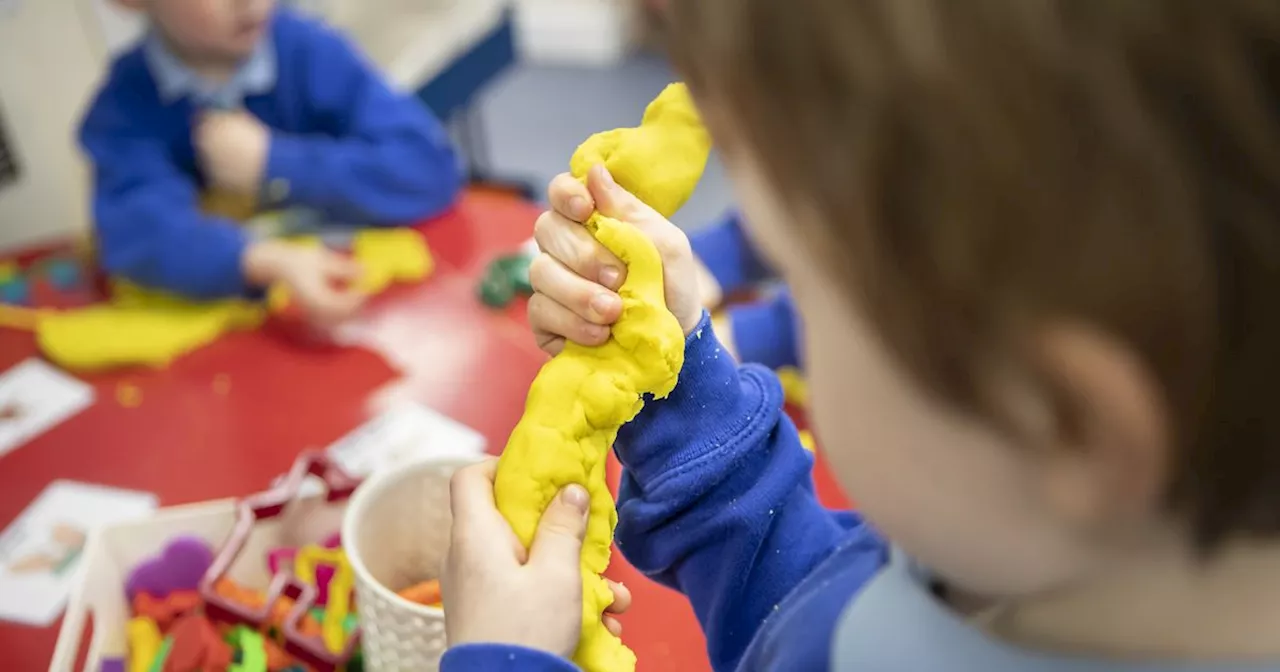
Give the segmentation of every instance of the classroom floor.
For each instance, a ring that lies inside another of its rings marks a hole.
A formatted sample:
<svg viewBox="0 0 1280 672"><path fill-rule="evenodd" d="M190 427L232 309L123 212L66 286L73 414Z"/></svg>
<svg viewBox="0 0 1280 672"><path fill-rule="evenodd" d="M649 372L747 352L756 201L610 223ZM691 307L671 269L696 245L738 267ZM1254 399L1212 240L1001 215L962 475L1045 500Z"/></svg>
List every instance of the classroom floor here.
<svg viewBox="0 0 1280 672"><path fill-rule="evenodd" d="M541 190L556 174L565 171L567 159L579 143L595 132L635 124L645 105L676 77L664 61L653 56L637 56L613 68L570 67L521 64L505 75L482 96L481 116L488 139L488 162L499 174L528 180ZM674 220L688 231L704 225L721 215L731 202L730 187L721 163L713 156L698 190Z"/></svg>

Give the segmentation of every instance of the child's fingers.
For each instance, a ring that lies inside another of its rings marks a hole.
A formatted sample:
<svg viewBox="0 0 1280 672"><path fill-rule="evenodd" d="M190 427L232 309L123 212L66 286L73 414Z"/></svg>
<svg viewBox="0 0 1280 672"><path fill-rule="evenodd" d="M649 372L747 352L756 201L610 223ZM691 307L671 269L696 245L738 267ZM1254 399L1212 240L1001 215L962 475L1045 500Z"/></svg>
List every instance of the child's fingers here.
<svg viewBox="0 0 1280 672"><path fill-rule="evenodd" d="M552 337L564 338L586 346L594 346L602 344L609 338L609 327L589 322L546 295L536 292L528 301L528 314L530 325L538 338L541 348L544 340L550 341Z"/></svg>
<svg viewBox="0 0 1280 672"><path fill-rule="evenodd" d="M536 531L526 566L538 568L543 577L569 574L576 588L582 586L578 577L579 560L587 526L591 496L582 485L570 484L560 491L543 513Z"/></svg>
<svg viewBox="0 0 1280 672"><path fill-rule="evenodd" d="M363 268L361 264L355 260L339 254L331 254L325 257L324 267L326 271L332 278L343 280L354 280L359 278L363 273Z"/></svg>
<svg viewBox="0 0 1280 672"><path fill-rule="evenodd" d="M353 287L337 288L330 286L321 289L322 294L315 303L319 319L328 323L337 323L352 317L364 303L366 296Z"/></svg>
<svg viewBox="0 0 1280 672"><path fill-rule="evenodd" d="M597 209L602 215L637 225L648 219L664 219L635 196L617 184L603 164L593 166L588 175L587 187Z"/></svg>
<svg viewBox="0 0 1280 672"><path fill-rule="evenodd" d="M567 173L561 173L552 180L548 188L548 200L554 211L578 223L585 222L593 212L595 207L590 194L585 185Z"/></svg>
<svg viewBox="0 0 1280 672"><path fill-rule="evenodd" d="M620 621L614 617L607 614L602 617L602 623L611 634L616 637L622 637L623 627Z"/></svg>
<svg viewBox="0 0 1280 672"><path fill-rule="evenodd" d="M535 330L535 339L539 349L554 357L564 350L566 339L557 335Z"/></svg>
<svg viewBox="0 0 1280 672"><path fill-rule="evenodd" d="M574 312L578 316L589 322L599 325L610 325L620 317L622 309L622 299L613 292L578 275L548 254L541 254L532 261L529 270L529 280L534 291L545 295Z"/></svg>
<svg viewBox="0 0 1280 672"><path fill-rule="evenodd" d="M630 608L632 601L632 594L626 586L620 583L609 580L608 583L613 594L614 600L605 610L605 614L621 614Z"/></svg>
<svg viewBox="0 0 1280 672"><path fill-rule="evenodd" d="M485 556L492 560L498 560L503 554L493 552L502 546L510 546L514 536L508 524L497 510L494 502L493 481L496 474L497 459L488 459L483 462L460 469L450 478L450 500L454 549L465 558L478 557L470 554L477 553ZM524 560L512 554L513 564Z"/></svg>
<svg viewBox="0 0 1280 672"><path fill-rule="evenodd" d="M621 286L626 274L625 265L614 255L606 249L582 226L557 213L549 211L542 214L535 223L534 238L540 249L551 256L582 277L615 290Z"/></svg>

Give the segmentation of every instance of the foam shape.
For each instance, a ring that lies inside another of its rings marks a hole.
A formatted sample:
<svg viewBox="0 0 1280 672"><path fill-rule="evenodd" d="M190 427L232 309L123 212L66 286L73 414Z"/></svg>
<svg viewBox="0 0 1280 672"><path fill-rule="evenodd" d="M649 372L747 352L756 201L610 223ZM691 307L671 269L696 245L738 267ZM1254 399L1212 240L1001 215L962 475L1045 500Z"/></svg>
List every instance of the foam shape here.
<svg viewBox="0 0 1280 672"><path fill-rule="evenodd" d="M128 668L130 672L148 672L159 654L162 643L162 637L158 625L153 621L145 617L134 617L129 620L126 626L126 636L128 648Z"/></svg>
<svg viewBox="0 0 1280 672"><path fill-rule="evenodd" d="M226 670L233 661L233 650L222 638L213 624L202 615L188 615L178 620L169 633L172 643L169 653L165 661L164 672L186 672L194 670Z"/></svg>
<svg viewBox="0 0 1280 672"><path fill-rule="evenodd" d="M226 668L230 672L268 672L268 656L264 637L246 626L241 625L236 627L231 634L231 640L240 652L240 659Z"/></svg>
<svg viewBox="0 0 1280 672"><path fill-rule="evenodd" d="M176 590L163 597L155 597L144 591L137 592L131 601L134 615L149 618L155 622L162 632L167 631L176 620L194 611L203 604L203 600L196 590Z"/></svg>
<svg viewBox="0 0 1280 672"><path fill-rule="evenodd" d="M159 554L146 560L131 571L126 581L125 589L127 597L132 602L139 593L146 593L155 598L164 598L178 591L197 590L201 579L213 561L213 550L206 541L196 537L178 537L170 542Z"/></svg>
<svg viewBox="0 0 1280 672"><path fill-rule="evenodd" d="M585 225L595 238L628 265L627 278L619 291L624 307L608 342L595 348L570 343L543 367L532 384L523 415L500 458L495 485L495 503L525 547L531 544L542 514L560 490L570 484L583 484L591 495L591 512L581 558L583 589L582 633L573 661L586 672L629 672L635 669L636 656L602 624L602 613L614 598L602 573L608 565L617 512L606 482L606 458L620 427L635 417L643 405L643 394L661 398L673 390L684 358L685 334L665 303L662 259L652 242L634 226L595 213ZM640 127L607 132L588 139L577 151L570 163L573 175L582 180L593 165L603 163L620 184L669 218L689 197L704 169L711 142L683 85L669 86L646 110Z"/></svg>

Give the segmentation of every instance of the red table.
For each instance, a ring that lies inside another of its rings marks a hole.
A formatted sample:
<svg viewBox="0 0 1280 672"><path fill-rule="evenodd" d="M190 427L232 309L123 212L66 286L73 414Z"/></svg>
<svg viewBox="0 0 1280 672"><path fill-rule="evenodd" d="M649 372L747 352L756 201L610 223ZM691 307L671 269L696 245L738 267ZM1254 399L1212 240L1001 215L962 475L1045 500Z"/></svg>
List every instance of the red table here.
<svg viewBox="0 0 1280 672"><path fill-rule="evenodd" d="M475 297L475 285L489 261L526 241L538 212L534 206L506 195L473 191L448 215L423 227L437 263L435 274L422 286L396 290L369 308L368 317L394 361L405 362L398 371L380 354L364 349L309 349L260 331L229 336L162 371L136 371L88 377L99 394L97 404L0 459L0 528L8 524L52 479L63 478L155 492L164 506L254 493L290 465L300 450L327 445L368 419L386 399L410 397L480 431L496 453L522 413L526 389L544 359L527 330L521 303L501 312L484 308ZM703 640L691 610L682 597L646 580L618 556L610 575L630 586L636 602L625 619L625 638L640 656L640 670L673 672L709 670ZM1 669L23 672L46 669L58 628L36 629L0 623ZM0 371L37 353L31 335L0 329ZM121 383L141 391L141 405L127 409L116 400ZM840 503L838 492L820 469L820 489Z"/></svg>

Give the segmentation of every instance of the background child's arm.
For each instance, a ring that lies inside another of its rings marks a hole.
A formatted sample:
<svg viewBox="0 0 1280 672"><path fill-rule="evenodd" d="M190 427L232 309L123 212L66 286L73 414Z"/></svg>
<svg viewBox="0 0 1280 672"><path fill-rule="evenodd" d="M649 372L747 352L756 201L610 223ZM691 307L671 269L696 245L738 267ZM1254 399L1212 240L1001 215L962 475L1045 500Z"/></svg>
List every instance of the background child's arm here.
<svg viewBox="0 0 1280 672"><path fill-rule="evenodd" d="M725 294L731 294L773 276L772 271L757 253L742 229L740 215L737 211L730 211L716 223L693 232L688 236L695 255L715 284L707 290L709 296L707 308L712 308L719 304Z"/></svg>
<svg viewBox="0 0 1280 672"><path fill-rule="evenodd" d="M107 272L143 284L197 298L216 298L243 294L247 290L240 261L249 240L246 235L233 221L203 215L199 210L195 181L174 164L161 141L138 133L122 115L104 106L92 110L81 131L81 143L93 161L95 182L92 207L99 261Z"/></svg>
<svg viewBox="0 0 1280 672"><path fill-rule="evenodd" d="M795 427L782 412L782 390L775 377L761 366L736 366L704 322L689 339L680 383L669 399L649 403L637 419L623 428L615 445L625 468L619 500L618 547L639 570L688 596L705 632L712 661L717 670L733 670L764 621L796 586L860 526L851 512L830 512L817 501L812 478L813 456L800 445ZM884 545L869 543L870 552L883 553Z"/></svg>
<svg viewBox="0 0 1280 672"><path fill-rule="evenodd" d="M463 183L459 161L441 124L418 99L394 92L348 42L327 27L303 22L297 29L311 31L306 40L310 65L307 75L317 82L304 88L317 97L309 104L327 132L308 136L273 133L263 186L272 205L300 205L319 209L335 220L356 224L394 225L408 223L444 212L454 201Z"/></svg>
<svg viewBox="0 0 1280 672"><path fill-rule="evenodd" d="M732 344L736 356L741 362L761 364L771 369L800 366L799 347L799 321L789 289L783 287L776 293L753 302L729 306L725 311L730 336L719 334L723 341Z"/></svg>

